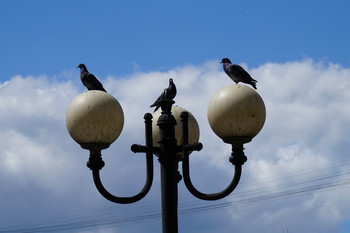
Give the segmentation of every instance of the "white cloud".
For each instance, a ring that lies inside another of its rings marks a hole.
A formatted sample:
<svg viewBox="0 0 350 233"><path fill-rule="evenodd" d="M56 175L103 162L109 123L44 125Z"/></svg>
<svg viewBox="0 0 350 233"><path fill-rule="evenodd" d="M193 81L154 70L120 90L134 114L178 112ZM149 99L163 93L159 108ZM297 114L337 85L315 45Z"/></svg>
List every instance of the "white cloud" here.
<svg viewBox="0 0 350 233"><path fill-rule="evenodd" d="M335 185L333 189L322 189L321 185L340 184L349 180L347 152L350 144L348 133L350 129L350 70L334 64L315 63L312 59L281 64L270 63L248 70L258 82L258 92L266 102L267 118L263 131L250 143L245 145L248 162L244 165L242 179L236 191L228 198L233 204L233 209L227 208L217 214L218 219L231 212L233 220L227 222L227 231L224 227L220 233L232 232L233 228L240 232L282 232L287 229L291 232L335 232L343 220L349 219L350 207L346 200L349 186ZM64 216L69 219L72 215L67 209L80 213L92 212L106 208L118 208L101 197L93 187L90 171L84 165L88 158L88 152L81 149L69 136L65 128L65 115L69 102L83 89L74 82L44 76L36 77L26 77L16 76L0 85L0 180L4 180L0 194L7 202L0 212L0 216L10 222L17 218L30 223L34 221L44 222L48 219L41 216ZM201 136L200 140L204 145L203 151L191 155L193 180L199 188L209 192L223 188L229 181L233 169L228 162L231 147L223 143L211 130L206 118L207 105L214 92L232 82L222 71L217 61L212 61L199 66L188 65L163 72L138 72L122 78L108 77L103 81L106 88L122 105L125 115L125 126L118 141L102 153L107 166L102 171L102 178L110 192L122 195L133 195L142 187L144 180L144 159L142 155L134 155L129 148L132 143L144 143L143 130L143 113L154 111L148 107L168 84L168 79L173 77L178 89L176 104L192 112L199 124ZM155 160L155 181L148 198L130 207L131 212L137 215L142 207L148 204L147 210L160 211L151 200L159 200L159 180L157 160ZM26 196L28 205L18 205L19 196L12 193L24 192L36 192ZM183 217L196 220L183 228L197 228L205 221L191 216ZM42 208L29 216L30 210L43 201L51 206L47 208ZM124 232L128 225L117 225L115 232ZM181 197L186 191L182 181L179 185ZM141 228L152 225L148 221L139 224ZM313 185L320 185L318 189L304 191ZM53 202L51 194L60 198ZM9 211L17 208L21 214ZM193 203L186 198L181 202ZM306 192L293 194L297 190ZM137 224L132 228L138 232ZM112 232L111 227L107 226L108 232ZM84 220L84 213L80 218Z"/></svg>

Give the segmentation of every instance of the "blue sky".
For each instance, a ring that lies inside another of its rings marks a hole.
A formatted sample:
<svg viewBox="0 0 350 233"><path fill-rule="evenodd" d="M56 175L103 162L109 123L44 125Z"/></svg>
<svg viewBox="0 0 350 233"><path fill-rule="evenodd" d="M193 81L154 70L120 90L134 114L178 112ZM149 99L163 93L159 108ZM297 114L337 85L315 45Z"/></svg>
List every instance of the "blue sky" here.
<svg viewBox="0 0 350 233"><path fill-rule="evenodd" d="M80 81L77 65L82 62L101 80L108 92L117 98L124 110L125 124L120 138L103 154L106 164L101 178L112 193L124 196L134 194L143 185L144 163L141 156L134 156L129 150L131 143L143 143L143 114L153 110L148 107L166 86L169 78L173 77L178 89L176 104L192 112L200 126L203 151L191 155L191 171L198 187L206 192L217 191L225 187L231 178L232 168L227 161L231 149L212 133L206 118L206 106L214 92L232 82L223 72L219 62L224 56L241 65L257 80L258 92L264 100L267 111L266 123L260 134L245 146L248 161L244 166L241 183L231 196L218 202L204 202L191 196L180 181L179 188L179 232L216 232L221 233L242 232L300 232L349 233L350 209L348 198L350 187L349 133L350 129L350 30L350 1L166 1L38 1L0 0L0 182L0 232L98 232L102 233L137 232L160 232L159 166L155 160L155 180L149 195L138 203L130 205L117 205L104 200L93 186L90 170L84 166L89 156L68 135L65 124L65 114L71 100L85 90Z"/></svg>
<svg viewBox="0 0 350 233"><path fill-rule="evenodd" d="M27 75L54 74L75 67L77 63L84 62L99 69L102 76L110 74L119 75L133 73L137 67L143 71L156 70L163 70L187 64L200 64L208 60L217 59L227 56L238 62L244 62L253 67L269 62L282 62L309 57L317 60L324 59L346 66L350 65L348 42L350 38L348 28L350 21L347 10L349 6L348 1L228 1L221 2L209 1L97 1L18 1L1 1L0 17L1 35L1 78L5 79L17 74Z"/></svg>

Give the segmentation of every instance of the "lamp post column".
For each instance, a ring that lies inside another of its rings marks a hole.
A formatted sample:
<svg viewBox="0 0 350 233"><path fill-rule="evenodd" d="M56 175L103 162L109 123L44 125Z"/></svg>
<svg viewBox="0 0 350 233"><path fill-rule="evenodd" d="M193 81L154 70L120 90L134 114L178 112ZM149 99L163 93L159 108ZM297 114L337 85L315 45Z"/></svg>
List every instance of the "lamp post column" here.
<svg viewBox="0 0 350 233"><path fill-rule="evenodd" d="M179 179L178 170L178 163L176 155L177 147L176 145L175 130L176 121L174 117L171 113L171 107L174 102L175 101L163 100L161 104L162 108L162 113L159 118L157 124L159 127L159 140L158 144L160 149L159 160L160 164L161 186L162 217L162 225L163 233L178 233L178 183Z"/></svg>

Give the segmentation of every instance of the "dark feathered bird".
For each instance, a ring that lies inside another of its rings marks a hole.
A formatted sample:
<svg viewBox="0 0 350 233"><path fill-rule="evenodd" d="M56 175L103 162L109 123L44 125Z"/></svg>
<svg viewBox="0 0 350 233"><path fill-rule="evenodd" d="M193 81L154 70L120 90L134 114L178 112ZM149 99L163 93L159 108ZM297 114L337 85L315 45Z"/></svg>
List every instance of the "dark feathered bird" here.
<svg viewBox="0 0 350 233"><path fill-rule="evenodd" d="M78 64L80 65L76 68L80 68L80 77L83 84L88 90L98 90L106 92L106 91L103 86L99 81L93 74L89 73L85 65L83 64Z"/></svg>
<svg viewBox="0 0 350 233"><path fill-rule="evenodd" d="M227 58L223 58L221 62L222 64L223 62L223 68L225 72L236 84L239 82L241 82L252 85L253 88L256 89L256 83L257 81L252 78L241 66L234 64Z"/></svg>
<svg viewBox="0 0 350 233"><path fill-rule="evenodd" d="M174 83L172 78L169 79L169 84L168 88L164 89L164 90L158 98L150 107L156 107L154 111L154 112L157 111L160 106L159 103L160 100L165 100L163 99L172 100L175 98L177 92L176 87Z"/></svg>

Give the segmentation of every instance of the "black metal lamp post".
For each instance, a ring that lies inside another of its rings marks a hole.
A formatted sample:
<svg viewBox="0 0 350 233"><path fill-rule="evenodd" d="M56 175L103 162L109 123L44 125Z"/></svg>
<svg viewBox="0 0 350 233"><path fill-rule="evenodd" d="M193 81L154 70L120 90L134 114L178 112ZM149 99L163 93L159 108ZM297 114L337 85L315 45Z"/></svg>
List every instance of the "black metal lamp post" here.
<svg viewBox="0 0 350 233"><path fill-rule="evenodd" d="M145 145L132 144L131 149L134 153L146 153L146 181L144 186L138 194L130 197L119 197L111 194L104 187L101 181L99 172L104 166L101 150L106 149L119 136L123 126L124 118L123 112L117 100L107 93L99 91L89 91L81 94L73 100L67 112L66 121L68 131L74 140L79 143L81 147L90 151L90 157L87 165L92 171L94 183L101 195L112 202L124 204L136 202L145 197L151 187L153 179L153 154L157 155L160 163L161 181L162 217L163 233L178 233L178 183L183 179L188 190L196 197L205 200L215 200L223 198L230 194L238 185L241 175L242 166L247 160L243 150L243 144L249 142L261 129L265 120L265 106L260 96L252 89L243 85L230 85L218 91L211 100L208 110L208 120L213 131L227 143L232 144L232 153L228 160L234 165L234 174L231 182L226 189L220 192L211 194L205 194L197 190L192 183L190 176L189 154L193 151L199 151L203 148L201 143L197 141L189 143L189 135L194 133L189 131L189 117L192 130L194 117L184 110L176 120L173 114L174 108L172 100L164 100L160 101L161 113L157 121L157 129L152 129L152 114L146 113L144 117L145 121L145 135L146 141ZM154 130L158 130L158 146L153 142ZM175 127L181 128L181 135L175 135ZM178 169L180 161L182 164L182 177Z"/></svg>

